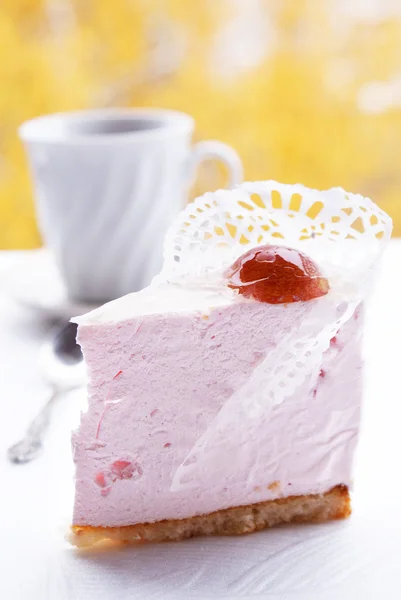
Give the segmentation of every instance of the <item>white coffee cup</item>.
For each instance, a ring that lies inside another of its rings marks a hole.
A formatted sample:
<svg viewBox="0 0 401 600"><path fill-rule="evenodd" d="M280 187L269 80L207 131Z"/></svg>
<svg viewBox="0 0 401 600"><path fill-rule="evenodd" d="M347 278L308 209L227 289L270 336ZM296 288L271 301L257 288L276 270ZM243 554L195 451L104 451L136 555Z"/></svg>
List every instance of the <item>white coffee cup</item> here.
<svg viewBox="0 0 401 600"><path fill-rule="evenodd" d="M200 161L211 158L223 161L230 171L230 187L242 181L242 166L239 157L232 148L218 141L205 141L190 146L195 121L187 114L168 110L146 109L104 109L43 116L24 123L18 130L27 150L34 183L38 221L45 243L53 252L71 299L96 304L145 287L161 268L163 240L168 227L174 217L186 203L188 190Z"/></svg>

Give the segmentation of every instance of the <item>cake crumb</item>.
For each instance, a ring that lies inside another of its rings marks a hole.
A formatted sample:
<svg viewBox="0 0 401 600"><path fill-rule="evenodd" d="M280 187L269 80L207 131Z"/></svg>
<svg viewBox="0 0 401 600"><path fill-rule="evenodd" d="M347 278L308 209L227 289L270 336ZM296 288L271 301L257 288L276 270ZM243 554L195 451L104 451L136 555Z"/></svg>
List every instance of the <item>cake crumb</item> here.
<svg viewBox="0 0 401 600"><path fill-rule="evenodd" d="M260 492L262 488L260 487L262 486L255 486L254 489L255 492Z"/></svg>
<svg viewBox="0 0 401 600"><path fill-rule="evenodd" d="M271 491L275 491L280 488L280 482L276 480L277 481L274 481L267 486L267 489Z"/></svg>

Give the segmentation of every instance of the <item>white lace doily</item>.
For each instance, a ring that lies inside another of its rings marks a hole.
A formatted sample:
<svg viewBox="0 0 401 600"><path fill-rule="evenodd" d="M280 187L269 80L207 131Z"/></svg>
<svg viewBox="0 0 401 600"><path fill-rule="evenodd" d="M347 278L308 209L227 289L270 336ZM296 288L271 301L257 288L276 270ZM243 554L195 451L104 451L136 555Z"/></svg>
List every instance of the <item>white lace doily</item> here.
<svg viewBox="0 0 401 600"><path fill-rule="evenodd" d="M368 248L369 254L379 252L391 236L391 219L368 198L346 192L340 188L323 191L312 190L300 185L287 185L268 180L267 182L244 183L233 190L224 190L208 193L187 206L180 214L168 232L165 239L163 277L178 278L182 275L196 277L229 265L249 248L267 244L279 244L303 249L307 253L330 241L331 262L338 260L339 254L343 254L337 244L346 240L358 241L356 262L360 261L361 247Z"/></svg>
<svg viewBox="0 0 401 600"><path fill-rule="evenodd" d="M323 275L329 278L330 292L325 296L313 301L313 310L283 338L274 350L270 350L247 382L227 400L217 416L196 444L175 474L172 486L173 490L189 486L202 474L218 467L215 448L224 449L224 436L231 436L234 429L238 431L238 423L244 423L241 429L248 436L252 435L252 427L257 427L261 416L273 406L293 394L306 378L317 375L323 354L341 326L351 317L356 307L368 294L380 256L391 235L392 223L390 217L369 199L362 196L348 193L339 188L323 191L312 190L300 185L287 185L269 182L245 183L233 190L222 190L204 195L186 208L178 217L166 236L163 269L159 279L181 282L206 284L215 275L221 278L223 271L248 249L265 244L284 245L301 250L315 261ZM238 434L238 449L247 442Z"/></svg>

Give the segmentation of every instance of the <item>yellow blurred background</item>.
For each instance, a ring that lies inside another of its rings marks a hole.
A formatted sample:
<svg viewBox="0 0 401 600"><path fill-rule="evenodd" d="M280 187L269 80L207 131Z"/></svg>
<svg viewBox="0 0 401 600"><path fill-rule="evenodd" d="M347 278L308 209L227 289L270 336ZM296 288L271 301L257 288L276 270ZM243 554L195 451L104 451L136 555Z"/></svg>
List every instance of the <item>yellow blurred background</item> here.
<svg viewBox="0 0 401 600"><path fill-rule="evenodd" d="M219 138L233 145L243 157L247 179L271 179L323 188L338 185L370 196L395 218L395 235L401 235L401 172L400 165L401 121L401 2L397 0L26 0L1 0L0 19L0 248L32 248L42 244L35 223L32 193L22 146L15 131L22 121L44 113L90 107L117 106L152 106L177 108L193 114L197 122L196 139ZM211 165L203 168L195 193L220 186L223 175Z"/></svg>

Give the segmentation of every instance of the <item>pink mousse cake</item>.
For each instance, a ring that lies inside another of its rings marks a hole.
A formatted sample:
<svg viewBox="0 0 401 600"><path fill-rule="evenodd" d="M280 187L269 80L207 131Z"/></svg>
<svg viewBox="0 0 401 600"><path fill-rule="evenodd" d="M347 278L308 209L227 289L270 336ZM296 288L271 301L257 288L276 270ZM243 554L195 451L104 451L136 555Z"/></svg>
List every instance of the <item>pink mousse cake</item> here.
<svg viewBox="0 0 401 600"><path fill-rule="evenodd" d="M315 521L342 518L349 516L352 460L358 435L362 392L361 367L362 293L337 285L336 272L305 244L305 252L281 239L258 237L246 244L229 242L220 255L219 244L207 246L207 260L194 261L174 276L174 268L141 291L119 299L78 318L78 336L88 369L88 409L73 437L76 484L72 542L80 547L108 540L123 542L176 540L195 535L246 533L284 522ZM207 194L208 205L220 213L226 201ZM188 222L188 212L206 204L203 198L183 215L180 222ZM266 217L274 208L264 199L265 207L255 206ZM269 185L260 192L259 198L272 197ZM207 266L211 251L215 256L215 270ZM192 251L180 243L178 257ZM281 381L282 364L289 366ZM245 208L237 212L248 218Z"/></svg>

